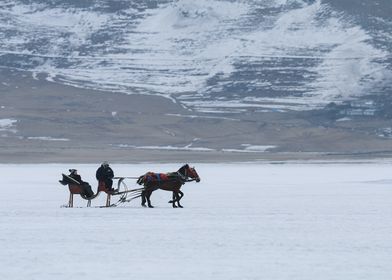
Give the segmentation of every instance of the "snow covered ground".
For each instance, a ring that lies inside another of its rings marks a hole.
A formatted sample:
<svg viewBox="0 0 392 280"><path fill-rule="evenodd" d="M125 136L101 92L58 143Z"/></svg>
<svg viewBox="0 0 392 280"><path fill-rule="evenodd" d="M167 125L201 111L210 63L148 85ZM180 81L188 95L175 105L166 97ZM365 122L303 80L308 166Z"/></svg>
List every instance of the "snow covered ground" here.
<svg viewBox="0 0 392 280"><path fill-rule="evenodd" d="M61 174L71 168L77 168L84 179L95 186L94 172L98 165L0 165L2 177L0 211L0 279L164 279L338 279L392 279L391 257L392 253L392 184L391 161L366 163L327 164L311 163L265 164L261 163L237 164L195 164L201 178L201 183L187 183L184 187L183 209L173 209L167 202L171 196L169 192L157 191L151 196L155 209L144 209L137 200L118 208L60 208L68 199L67 188L58 183ZM148 171L176 171L182 164L152 164L122 165L112 164L117 176L136 176ZM93 206L104 205L105 195L93 200ZM75 196L75 206L85 206L85 201ZM135 182L130 180L129 187L135 186Z"/></svg>

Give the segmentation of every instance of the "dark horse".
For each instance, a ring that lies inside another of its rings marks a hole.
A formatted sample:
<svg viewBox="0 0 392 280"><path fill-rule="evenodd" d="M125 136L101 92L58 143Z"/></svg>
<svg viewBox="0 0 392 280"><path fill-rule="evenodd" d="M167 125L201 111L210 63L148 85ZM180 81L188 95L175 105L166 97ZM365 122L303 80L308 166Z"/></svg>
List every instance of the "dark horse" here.
<svg viewBox="0 0 392 280"><path fill-rule="evenodd" d="M183 207L180 203L181 198L185 195L180 190L181 186L187 182L193 181L200 182L199 176L194 168L189 167L189 165L185 163L177 172L165 173L157 173L149 172L143 175L138 178L137 183L144 186L144 189L141 194L142 202L141 206L146 207L146 203L147 201L148 207L152 208L150 197L153 191L160 189L168 191L172 191L173 195L173 199L168 203L172 203L173 208Z"/></svg>

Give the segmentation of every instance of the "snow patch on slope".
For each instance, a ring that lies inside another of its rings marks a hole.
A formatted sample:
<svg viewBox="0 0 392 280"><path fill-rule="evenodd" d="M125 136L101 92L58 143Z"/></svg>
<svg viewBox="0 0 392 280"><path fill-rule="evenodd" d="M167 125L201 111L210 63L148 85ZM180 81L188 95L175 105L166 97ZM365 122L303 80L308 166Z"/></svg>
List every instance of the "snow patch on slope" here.
<svg viewBox="0 0 392 280"><path fill-rule="evenodd" d="M233 111L232 104L239 104L239 113L248 106L267 109L292 110L304 110L321 107L330 102L338 102L370 93L376 93L392 76L385 62L390 53L371 44L371 34L357 25L348 17L332 10L324 1L276 0L265 1L185 0L159 2L156 6L151 7L142 1L111 12L104 8L113 4L98 3L90 7L77 8L68 3L43 3L39 1L8 1L1 6L0 15L0 56L0 64L33 71L36 77L42 72L48 80L78 87L132 93L155 94L179 100L188 107L205 112L222 111Z"/></svg>
<svg viewBox="0 0 392 280"><path fill-rule="evenodd" d="M17 120L13 119L0 119L0 131L7 131L15 133L18 131L15 128L15 123L17 123Z"/></svg>

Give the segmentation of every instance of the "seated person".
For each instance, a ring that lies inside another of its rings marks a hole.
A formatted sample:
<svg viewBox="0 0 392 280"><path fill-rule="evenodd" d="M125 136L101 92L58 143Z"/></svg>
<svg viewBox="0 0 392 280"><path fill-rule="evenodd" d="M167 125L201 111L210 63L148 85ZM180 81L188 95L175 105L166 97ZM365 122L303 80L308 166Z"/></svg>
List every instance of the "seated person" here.
<svg viewBox="0 0 392 280"><path fill-rule="evenodd" d="M76 169L69 169L70 174L68 176L75 180L81 186L82 190L82 194L86 196L88 198L93 196L94 194L89 183L82 180L80 175L78 174Z"/></svg>
<svg viewBox="0 0 392 280"><path fill-rule="evenodd" d="M70 174L68 176L72 178L73 179L78 182L79 185L82 185L83 182L80 175L78 174L76 169L69 169Z"/></svg>
<svg viewBox="0 0 392 280"><path fill-rule="evenodd" d="M113 183L114 172L113 171L109 165L105 160L97 170L96 173L96 179L100 182L104 182L107 191L114 191L114 188L112 187Z"/></svg>

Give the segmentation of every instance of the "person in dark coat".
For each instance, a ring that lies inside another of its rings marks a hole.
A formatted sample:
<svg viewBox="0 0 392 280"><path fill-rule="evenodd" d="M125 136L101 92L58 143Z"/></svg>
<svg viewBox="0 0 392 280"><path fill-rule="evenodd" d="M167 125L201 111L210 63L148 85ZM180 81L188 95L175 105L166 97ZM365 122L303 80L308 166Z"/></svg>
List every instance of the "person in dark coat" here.
<svg viewBox="0 0 392 280"><path fill-rule="evenodd" d="M110 166L109 165L106 161L101 164L101 166L97 169L96 174L96 179L100 182L104 182L107 190L110 191L114 191L113 187L112 189L114 173Z"/></svg>
<svg viewBox="0 0 392 280"><path fill-rule="evenodd" d="M84 195L88 198L93 196L94 194L90 185L88 182L84 182L79 174L78 174L76 169L69 169L70 174L68 176L78 182L78 183L81 187L83 191L83 195Z"/></svg>
<svg viewBox="0 0 392 280"><path fill-rule="evenodd" d="M79 185L82 185L83 182L80 175L78 174L76 169L69 169L70 174L68 176L72 178L77 181Z"/></svg>

